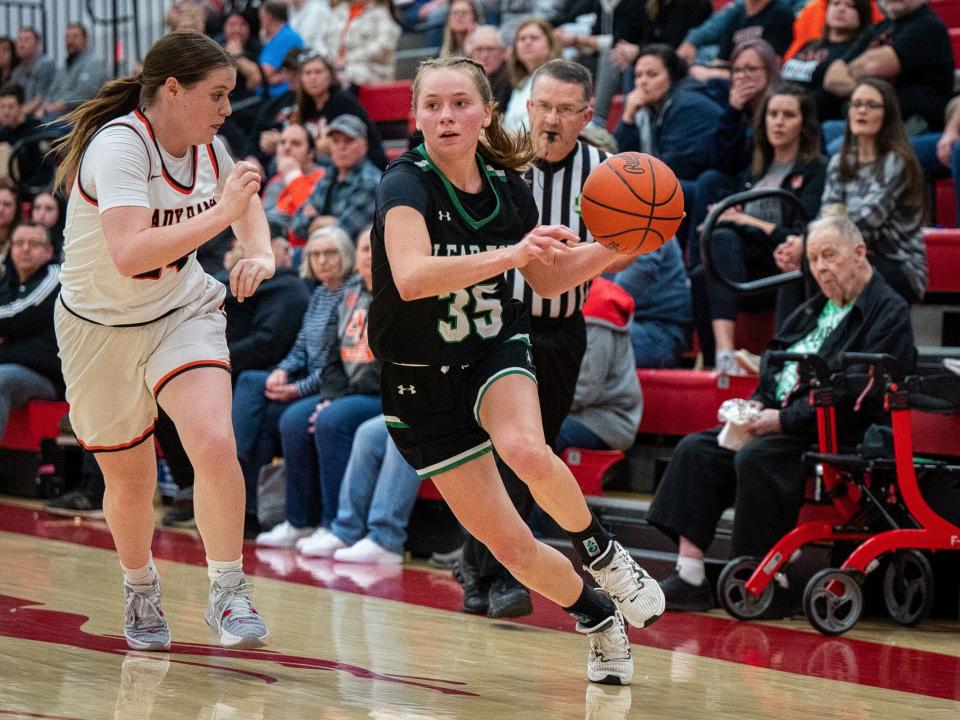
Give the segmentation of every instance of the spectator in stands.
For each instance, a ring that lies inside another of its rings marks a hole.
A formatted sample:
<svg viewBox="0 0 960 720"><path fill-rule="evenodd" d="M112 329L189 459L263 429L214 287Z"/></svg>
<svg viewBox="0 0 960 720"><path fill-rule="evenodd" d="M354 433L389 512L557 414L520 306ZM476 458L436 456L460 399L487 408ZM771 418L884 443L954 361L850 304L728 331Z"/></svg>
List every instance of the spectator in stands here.
<svg viewBox="0 0 960 720"><path fill-rule="evenodd" d="M58 199L50 192L41 192L34 197L31 207L31 220L47 228L54 251L54 259L60 263L63 245L64 217L63 209Z"/></svg>
<svg viewBox="0 0 960 720"><path fill-rule="evenodd" d="M260 6L259 15L261 30L264 40L259 61L266 83L268 94L272 99L282 95L290 89L286 79L281 72L281 67L287 54L291 49L303 47L303 40L288 23L288 14L287 5L281 0L267 0Z"/></svg>
<svg viewBox="0 0 960 720"><path fill-rule="evenodd" d="M337 512L340 490L356 431L360 424L381 413L379 385L380 368L367 343L367 314L372 297L372 253L368 227L359 237L356 249L357 275L345 282L341 301L331 322L329 358L337 364L325 373L313 408L298 406L287 411L280 417L280 432L283 448L287 489L286 521L257 537L257 545L291 547L299 540L309 536L318 537L315 528L329 528Z"/></svg>
<svg viewBox="0 0 960 720"><path fill-rule="evenodd" d="M762 39L768 43L777 57L781 57L792 42L793 11L787 0L746 0L742 5L736 5L731 12L730 23L721 36L717 58L710 66L696 65L691 68L691 75L702 82L712 78L730 78L734 49L745 43Z"/></svg>
<svg viewBox="0 0 960 720"><path fill-rule="evenodd" d="M931 184L941 177L953 175L955 193L960 193L960 139L960 96L955 96L947 106L943 133L927 133L911 138L911 144L928 180ZM956 203L957 214L954 227L960 227L960 199Z"/></svg>
<svg viewBox="0 0 960 720"><path fill-rule="evenodd" d="M764 358L754 399L763 403L763 412L746 426L751 438L735 451L718 445L720 427L686 436L676 448L648 512L646 519L680 544L676 569L660 583L666 596L668 610L704 611L714 605L704 570L704 553L710 547L720 515L731 504L735 507L731 555L761 558L795 523L803 498L805 473L800 457L816 439L816 419L808 400L809 381L799 374L795 363L773 368ZM807 258L819 292L792 314L767 349L818 353L834 368L840 352L890 353L908 371L914 364L916 356L908 306L871 267L866 246L855 224L838 215L813 222L808 230ZM858 443L869 424L885 421L882 403L877 393L857 401L857 393L840 387L833 390L841 445Z"/></svg>
<svg viewBox="0 0 960 720"><path fill-rule="evenodd" d="M303 125L293 123L283 129L276 157L277 173L267 182L262 195L262 201L268 220L275 231L281 230L280 235L286 235L293 215L308 198L316 184L326 171L316 163L316 154L313 138Z"/></svg>
<svg viewBox="0 0 960 720"><path fill-rule="evenodd" d="M483 22L483 9L478 0L453 0L450 4L444 31L440 54L441 57L455 54L460 55L465 55L464 46L466 38Z"/></svg>
<svg viewBox="0 0 960 720"><path fill-rule="evenodd" d="M820 139L814 100L798 86L783 84L774 87L766 94L758 109L754 136L756 140L750 180L740 188L780 188L796 194L808 219L818 214L828 161L820 153ZM715 266L724 277L740 282L777 273L775 255L796 253L797 261L802 250L801 232L805 221L792 206L774 198L768 198L729 208L720 218L711 238L712 255ZM736 295L711 277L695 274L694 283L705 282L710 329L704 328L701 336L711 333L715 344L715 369L722 373L737 373L734 338L738 304ZM793 295L782 294L780 317L786 317L799 300ZM705 309L697 307L699 316Z"/></svg>
<svg viewBox="0 0 960 720"><path fill-rule="evenodd" d="M24 113L29 116L42 107L56 73L56 67L52 59L42 53L42 41L39 31L31 26L24 26L17 32L16 51L18 63L11 73L10 81L20 86L24 94Z"/></svg>
<svg viewBox="0 0 960 720"><path fill-rule="evenodd" d="M431 48L438 48L442 42L443 31L449 5L449 0L394 0L394 5L398 10L400 23L405 30L415 32L424 31L426 35L426 47Z"/></svg>
<svg viewBox="0 0 960 720"><path fill-rule="evenodd" d="M833 61L844 55L853 47L860 35L870 27L872 14L871 0L828 0L822 37L811 40L798 49L794 55L784 63L781 69L782 79L798 84L811 94L818 106L818 116L820 120L841 118L843 109L837 97L823 89L824 75Z"/></svg>
<svg viewBox="0 0 960 720"><path fill-rule="evenodd" d="M300 67L299 58L305 52L299 48L292 48L284 58L281 67L281 73L289 89L282 94L262 104L258 111L257 119L254 125L254 136L258 138L258 153L256 160L266 167L272 163L280 137L280 131L286 124L295 120L297 116L296 98L300 91Z"/></svg>
<svg viewBox="0 0 960 720"><path fill-rule="evenodd" d="M783 57L784 61L792 58L805 44L823 38L828 8L829 0L811 0L798 8L796 2L791 2L796 12L796 17L793 27L793 41ZM872 24L884 21L885 17L878 4L877 0L870 0L870 20L862 25L861 32Z"/></svg>
<svg viewBox="0 0 960 720"><path fill-rule="evenodd" d="M858 226L870 253L869 259L886 281L910 303L918 302L923 296L927 280L927 261L921 230L924 196L923 174L906 136L895 91L887 81L868 78L859 83L851 96L847 127L840 152L831 158L822 199L823 206L843 204L848 215Z"/></svg>
<svg viewBox="0 0 960 720"><path fill-rule="evenodd" d="M20 208L15 186L10 178L0 175L0 279L6 274L10 261L9 252L13 231L18 221Z"/></svg>
<svg viewBox="0 0 960 720"><path fill-rule="evenodd" d="M10 76L19 61L16 54L16 45L12 38L5 36L0 36L0 85L4 85L10 80Z"/></svg>
<svg viewBox="0 0 960 720"><path fill-rule="evenodd" d="M353 270L355 251L349 236L337 227L330 226L313 233L304 249L301 278L317 281L293 346L273 371L249 370L240 374L234 387L233 424L237 441L238 455L246 483L246 526L251 529L257 527L256 498L259 469L274 457L279 441L279 420L284 412L306 410L308 416L315 406L324 371L328 365L330 319L342 297L344 280Z"/></svg>
<svg viewBox="0 0 960 720"><path fill-rule="evenodd" d="M389 0L331 0L332 14L319 51L332 60L336 69L338 82L346 87L386 82L395 79L395 53L401 30Z"/></svg>
<svg viewBox="0 0 960 720"><path fill-rule="evenodd" d="M561 48L549 23L542 19L530 18L520 23L516 28L516 33L508 63L511 82L513 88L504 113L503 124L506 130L515 132L529 125L527 102L530 96L532 75L541 66L547 62L560 57Z"/></svg>
<svg viewBox="0 0 960 720"><path fill-rule="evenodd" d="M229 97L231 103L232 113L225 120L219 134L227 141L235 157L246 157L253 154L256 149L253 132L258 118L259 106L255 99L263 86L265 81L258 61L261 51L261 45L253 32L247 15L238 11L229 13L224 19L222 44L237 65L237 77L236 84Z"/></svg>
<svg viewBox="0 0 960 720"><path fill-rule="evenodd" d="M723 108L706 94L702 85L688 79L686 66L669 45L652 43L643 48L635 64L635 87L625 98L623 114L614 134L619 151L642 151L660 157L681 180L695 180L708 166L710 155L710 143L718 127Z"/></svg>
<svg viewBox="0 0 960 720"><path fill-rule="evenodd" d="M310 300L310 292L292 266L289 243L283 238L274 238L271 243L277 269L273 277L261 283L255 295L238 302L230 290L228 282L224 305L227 321L226 334L230 355L232 376L236 379L246 370L265 370L273 367L285 357L293 345L299 329L298 322L291 322L291 318L303 318ZM246 250L242 242L237 239L224 262L227 274L244 255Z"/></svg>
<svg viewBox="0 0 960 720"><path fill-rule="evenodd" d="M850 97L861 80L870 76L886 79L895 86L900 110L909 135L942 129L946 104L953 92L954 62L951 43L945 25L929 6L927 0L886 0L884 4L891 19L872 27L844 57L833 62L824 76L824 89L841 98ZM828 151L834 150L829 143L840 135L840 127L828 125L823 128Z"/></svg>
<svg viewBox="0 0 960 720"><path fill-rule="evenodd" d="M507 48L503 41L499 29L491 25L481 25L465 40L464 51L467 56L481 64L491 86L493 99L501 110L506 109L512 89L507 59Z"/></svg>
<svg viewBox="0 0 960 720"><path fill-rule="evenodd" d="M521 29L532 18L539 18L549 25L545 19L554 15L558 4L558 0L493 0L492 4L499 10L499 27L505 42L515 46L515 40ZM559 56L552 56L548 59L555 59Z"/></svg>
<svg viewBox="0 0 960 720"><path fill-rule="evenodd" d="M0 145L6 144L9 149L6 153L9 158L14 145L40 131L40 122L26 113L25 94L19 85L11 83L0 88ZM45 163L43 154L38 141L25 144L18 154L16 176L10 168L11 175L21 187L36 187L49 182L52 178L52 171L49 164Z"/></svg>
<svg viewBox="0 0 960 720"><path fill-rule="evenodd" d="M690 284L684 265L682 250L679 242L667 242L658 250L636 257L628 267L614 275L613 280L630 294L634 302L633 320L630 329L635 367L654 368L671 368L679 365L693 318Z"/></svg>
<svg viewBox="0 0 960 720"><path fill-rule="evenodd" d="M37 116L49 121L76 107L82 102L94 97L103 83L110 77L105 63L88 49L87 29L82 23L68 23L65 33L65 41L67 56L64 68L56 74L44 104L37 112Z"/></svg>
<svg viewBox="0 0 960 720"><path fill-rule="evenodd" d="M206 16L203 6L191 0L181 0L171 5L164 18L165 24L170 32L181 30L192 30L201 33L205 32Z"/></svg>
<svg viewBox="0 0 960 720"><path fill-rule="evenodd" d="M306 49L318 50L322 45L325 28L331 20L331 10L329 0L287 0L288 6L288 16L290 25L302 38Z"/></svg>
<svg viewBox="0 0 960 720"><path fill-rule="evenodd" d="M14 230L10 253L12 271L0 280L0 437L2 437L11 410L22 407L32 400L54 400L63 395L63 383L53 320L53 310L59 291L59 265L54 261L53 250L46 228L32 221L24 221Z"/></svg>
<svg viewBox="0 0 960 720"><path fill-rule="evenodd" d="M334 66L327 58L315 51L306 51L297 58L300 65L300 82L294 119L307 127L316 140L318 154L329 158L331 148L326 127L338 116L348 114L361 118L366 126L368 142L368 158L381 170L385 169L388 162L383 146L380 132L354 94L341 87L336 81Z"/></svg>
<svg viewBox="0 0 960 720"><path fill-rule="evenodd" d="M297 542L296 547L302 555L316 557L333 557L334 561L385 564L402 564L407 524L418 494L421 481L415 470L403 459L389 435L384 417L379 415L362 423L356 431L340 490L336 515L328 531L319 530Z"/></svg>
<svg viewBox="0 0 960 720"><path fill-rule="evenodd" d="M586 351L583 358L570 411L562 423L554 445L557 454L570 447L610 450L625 450L634 443L642 411L642 393L637 377L630 332L634 303L629 293L613 282L600 277L592 281L590 293L583 307L587 336Z"/></svg>
<svg viewBox="0 0 960 720"><path fill-rule="evenodd" d="M345 230L354 239L365 226L372 223L376 193L382 172L367 159L367 129L363 121L355 115L340 115L328 127L327 133L330 139L332 166L317 183L308 200L298 209L291 222L290 227L294 238L305 238L318 228L335 225Z"/></svg>

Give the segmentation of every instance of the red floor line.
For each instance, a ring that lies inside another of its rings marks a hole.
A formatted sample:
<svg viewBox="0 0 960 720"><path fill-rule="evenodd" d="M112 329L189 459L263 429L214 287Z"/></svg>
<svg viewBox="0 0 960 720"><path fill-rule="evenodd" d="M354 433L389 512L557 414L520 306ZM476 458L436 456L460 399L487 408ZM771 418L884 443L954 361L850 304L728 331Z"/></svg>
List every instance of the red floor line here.
<svg viewBox="0 0 960 720"><path fill-rule="evenodd" d="M744 623L716 615L668 613L649 629L629 633L634 644L842 682L848 682L948 700L960 700L960 657L862 640L843 638L826 638L815 633L756 623ZM244 550L247 575L354 593L449 611L459 611L461 595L459 586L448 575L414 568L352 565L321 559L303 559L291 551L257 549L248 543ZM83 522L79 524L26 508L0 503L0 530L105 549L114 549L112 540L104 523ZM153 552L155 559L205 566L205 556L199 540L188 534L158 529L154 537ZM535 595L534 614L511 622L549 629L572 631L572 622L563 610Z"/></svg>

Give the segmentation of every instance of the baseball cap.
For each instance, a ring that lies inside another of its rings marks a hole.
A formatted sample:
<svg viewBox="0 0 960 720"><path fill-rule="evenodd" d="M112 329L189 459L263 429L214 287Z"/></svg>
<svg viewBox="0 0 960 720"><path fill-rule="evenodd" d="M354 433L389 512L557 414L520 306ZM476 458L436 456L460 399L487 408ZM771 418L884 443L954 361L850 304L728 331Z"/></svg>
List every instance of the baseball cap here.
<svg viewBox="0 0 960 720"><path fill-rule="evenodd" d="M327 127L327 133L340 132L352 138L367 138L367 128L364 122L357 116L350 114L343 114L336 117Z"/></svg>

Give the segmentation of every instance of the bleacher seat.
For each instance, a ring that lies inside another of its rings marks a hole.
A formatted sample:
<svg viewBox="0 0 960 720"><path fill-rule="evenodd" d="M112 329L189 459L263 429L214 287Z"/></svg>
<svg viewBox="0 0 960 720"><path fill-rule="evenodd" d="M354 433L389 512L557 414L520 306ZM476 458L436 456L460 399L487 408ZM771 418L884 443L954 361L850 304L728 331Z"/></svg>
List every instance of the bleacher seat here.
<svg viewBox="0 0 960 720"><path fill-rule="evenodd" d="M602 480L604 473L625 457L623 452L616 450L591 450L579 448L566 448L561 455L562 459L569 468L577 481L584 495L589 496L597 496L602 495Z"/></svg>
<svg viewBox="0 0 960 720"><path fill-rule="evenodd" d="M745 349L755 354L761 354L775 334L775 313L771 311L759 313L738 312L735 328L735 347L739 349Z"/></svg>
<svg viewBox="0 0 960 720"><path fill-rule="evenodd" d="M412 106L412 80L397 80L389 82L360 86L358 90L358 98L373 122L378 123L401 122L405 123Z"/></svg>
<svg viewBox="0 0 960 720"><path fill-rule="evenodd" d="M939 229L929 228L924 230L923 234L926 246L929 274L927 292L932 293L955 293L960 292L960 229Z"/></svg>
<svg viewBox="0 0 960 720"><path fill-rule="evenodd" d="M930 6L934 11L943 21L947 28L956 28L960 27L960 0L931 0Z"/></svg>
<svg viewBox="0 0 960 720"><path fill-rule="evenodd" d="M42 439L56 438L59 433L59 423L70 407L64 402L31 401L27 406L11 412L6 428L0 443L0 449L39 452Z"/></svg>
<svg viewBox="0 0 960 720"><path fill-rule="evenodd" d="M955 68L960 67L960 27L956 28L950 28L948 32L949 32L954 59L955 64Z"/></svg>
<svg viewBox="0 0 960 720"><path fill-rule="evenodd" d="M418 498L428 500L434 500L441 501L444 499L430 478L425 478L421 483L418 493Z"/></svg>
<svg viewBox="0 0 960 720"><path fill-rule="evenodd" d="M955 184L953 179L944 179L936 182L935 189L935 199L936 221L939 226L946 228L952 228L956 227L956 197Z"/></svg>
<svg viewBox="0 0 960 720"><path fill-rule="evenodd" d="M711 372L680 369L641 369L637 371L644 397L644 411L638 432L648 434L681 436L707 429L717 424L717 411L722 402L730 398L749 398L756 388L757 376L726 376Z"/></svg>
<svg viewBox="0 0 960 720"><path fill-rule="evenodd" d="M960 453L956 439L960 436L960 415L943 415L911 410L911 424L914 453L928 454L955 457Z"/></svg>

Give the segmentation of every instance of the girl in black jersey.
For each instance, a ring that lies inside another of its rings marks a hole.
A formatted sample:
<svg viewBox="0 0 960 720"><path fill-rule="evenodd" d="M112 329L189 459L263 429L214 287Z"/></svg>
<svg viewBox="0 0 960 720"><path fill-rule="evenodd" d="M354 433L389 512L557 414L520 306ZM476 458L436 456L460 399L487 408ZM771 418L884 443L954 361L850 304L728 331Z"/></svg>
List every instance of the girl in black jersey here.
<svg viewBox="0 0 960 720"><path fill-rule="evenodd" d="M373 234L374 292L369 328L372 350L383 362L381 385L384 414L399 450L422 477L431 477L462 524L492 551L520 582L561 605L578 619L577 629L590 635L589 680L626 685L633 675L625 623L645 627L662 614L665 602L659 587L605 531L591 513L572 474L544 442L528 336L528 319L524 306L510 299L503 273L517 267L539 295L553 297L601 272L616 255L599 244L570 247L579 240L566 226L536 226L538 214L531 194L518 173L533 157L526 137L515 138L504 131L481 65L460 57L423 62L413 86L417 127L424 133L424 144L389 166L380 186ZM592 591L561 553L535 540L508 498L490 451L494 448L529 486L537 502L566 531L603 592Z"/></svg>

